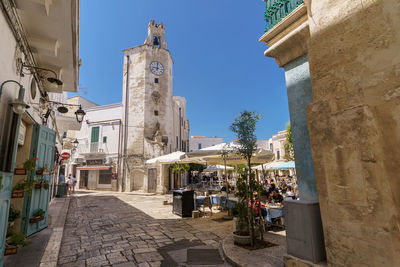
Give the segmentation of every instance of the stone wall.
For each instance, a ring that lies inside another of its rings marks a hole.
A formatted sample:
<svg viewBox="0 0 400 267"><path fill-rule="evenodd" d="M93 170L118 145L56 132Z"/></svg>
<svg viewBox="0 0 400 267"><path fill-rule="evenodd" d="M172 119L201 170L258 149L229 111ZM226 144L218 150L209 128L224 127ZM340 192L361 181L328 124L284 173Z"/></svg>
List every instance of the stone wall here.
<svg viewBox="0 0 400 267"><path fill-rule="evenodd" d="M341 0L307 0L311 39L309 45L309 58L312 83L313 103L308 106L307 115L325 238L329 266L400 266L400 149L400 2L396 0L371 0L367 1Z"/></svg>

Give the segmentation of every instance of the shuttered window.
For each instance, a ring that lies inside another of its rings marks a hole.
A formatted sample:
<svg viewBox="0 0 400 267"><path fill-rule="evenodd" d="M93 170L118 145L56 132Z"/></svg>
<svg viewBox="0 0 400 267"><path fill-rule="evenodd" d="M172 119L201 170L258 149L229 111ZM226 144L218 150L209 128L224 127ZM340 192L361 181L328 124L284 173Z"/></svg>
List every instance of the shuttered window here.
<svg viewBox="0 0 400 267"><path fill-rule="evenodd" d="M92 127L91 138L91 142L94 143L95 143L99 141L99 127Z"/></svg>

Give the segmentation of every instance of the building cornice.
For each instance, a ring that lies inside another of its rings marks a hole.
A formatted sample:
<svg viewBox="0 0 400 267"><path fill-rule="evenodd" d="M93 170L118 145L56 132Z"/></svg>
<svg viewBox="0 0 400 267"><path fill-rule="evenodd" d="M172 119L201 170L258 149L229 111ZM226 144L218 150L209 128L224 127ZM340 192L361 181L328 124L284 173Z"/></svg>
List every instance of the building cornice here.
<svg viewBox="0 0 400 267"><path fill-rule="evenodd" d="M308 50L308 41L310 36L306 5L302 4L276 25L259 39L260 42L265 42L269 47L264 54L265 56L274 58L279 66L282 67L288 63L306 54Z"/></svg>

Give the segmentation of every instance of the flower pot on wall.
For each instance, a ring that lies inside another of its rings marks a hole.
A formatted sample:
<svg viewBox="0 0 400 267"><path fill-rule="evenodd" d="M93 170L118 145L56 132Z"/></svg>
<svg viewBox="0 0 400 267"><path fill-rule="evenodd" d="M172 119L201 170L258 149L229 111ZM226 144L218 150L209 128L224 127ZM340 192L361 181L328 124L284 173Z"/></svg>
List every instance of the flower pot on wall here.
<svg viewBox="0 0 400 267"><path fill-rule="evenodd" d="M13 190L12 193L12 198L24 198L24 190Z"/></svg>
<svg viewBox="0 0 400 267"><path fill-rule="evenodd" d="M44 220L44 216L35 216L37 217L33 217L29 219L29 222L32 223L36 223L40 221Z"/></svg>
<svg viewBox="0 0 400 267"><path fill-rule="evenodd" d="M39 169L37 170L36 171L36 175L43 175L43 173L44 171L40 169Z"/></svg>
<svg viewBox="0 0 400 267"><path fill-rule="evenodd" d="M37 189L41 189L42 187L42 183L38 183L34 185L34 188Z"/></svg>
<svg viewBox="0 0 400 267"><path fill-rule="evenodd" d="M8 255L17 254L18 248L17 246L6 246L4 253L4 255Z"/></svg>

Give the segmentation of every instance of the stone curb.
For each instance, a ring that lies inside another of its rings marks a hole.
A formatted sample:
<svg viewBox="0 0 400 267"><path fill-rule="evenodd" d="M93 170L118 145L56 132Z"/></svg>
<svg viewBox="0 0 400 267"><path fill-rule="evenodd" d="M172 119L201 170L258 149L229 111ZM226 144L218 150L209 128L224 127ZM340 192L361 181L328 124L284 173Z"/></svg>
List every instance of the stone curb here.
<svg viewBox="0 0 400 267"><path fill-rule="evenodd" d="M40 262L39 267L55 267L57 266L59 251L60 251L61 243L63 235L64 227L70 202L71 197L66 197L63 207L62 206L62 211L58 217L54 227L52 229L52 233L49 240L44 253Z"/></svg>
<svg viewBox="0 0 400 267"><path fill-rule="evenodd" d="M220 249L222 252L224 259L231 265L235 267L241 267L243 266L239 264L233 260L232 259L232 258L227 255L230 254L226 252L226 247L225 242L226 244L226 238L227 240L229 236L227 237L225 237L220 243Z"/></svg>

